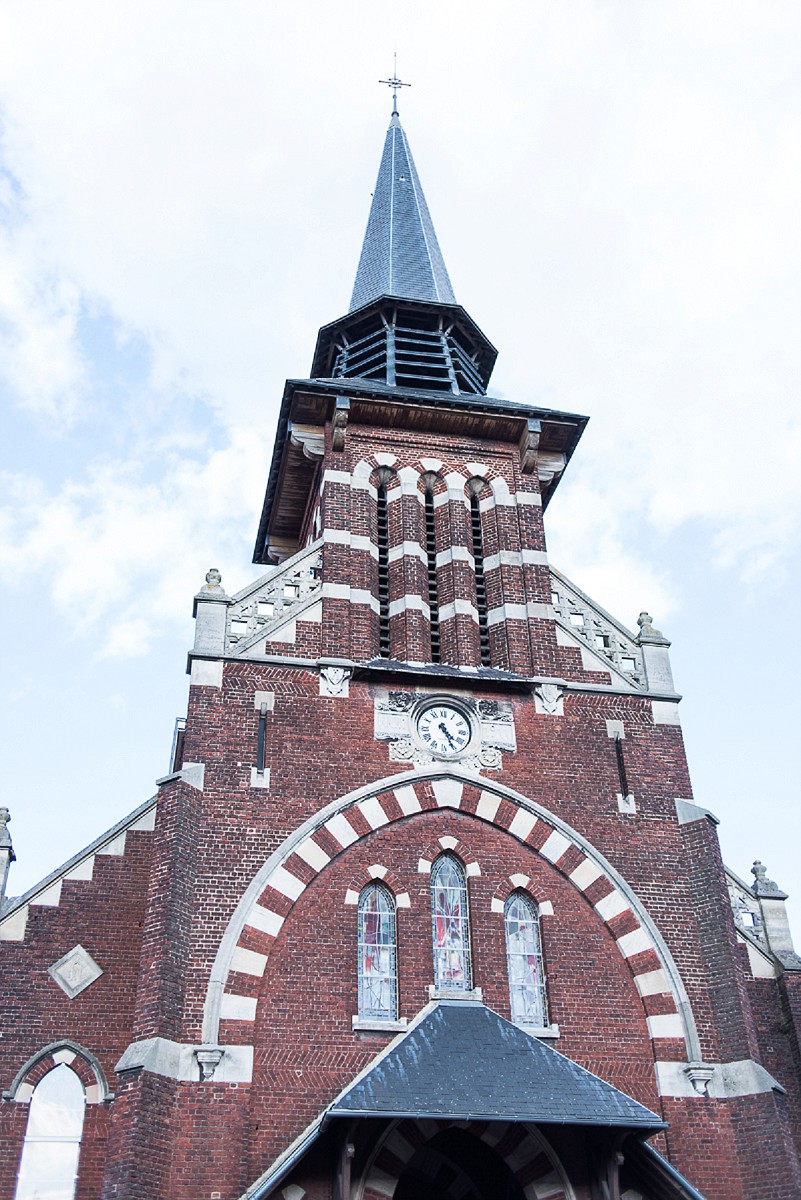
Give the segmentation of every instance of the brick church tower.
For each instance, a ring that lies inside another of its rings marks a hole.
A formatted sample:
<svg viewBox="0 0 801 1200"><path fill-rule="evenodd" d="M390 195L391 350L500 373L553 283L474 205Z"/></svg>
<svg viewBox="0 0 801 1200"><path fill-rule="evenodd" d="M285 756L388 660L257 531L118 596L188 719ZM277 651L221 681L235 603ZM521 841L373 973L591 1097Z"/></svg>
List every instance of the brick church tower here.
<svg viewBox="0 0 801 1200"><path fill-rule="evenodd" d="M265 575L231 596L213 569L197 594L187 716L159 794L0 912L3 963L0 1200L246 1200L674 1200L786 1200L801 1196L801 962L792 949L782 893L758 863L750 887L722 866L713 815L692 801L666 639L643 612L635 636L548 563L543 517L584 428L585 417L499 400L486 393L497 352L454 296L404 130L392 112L349 314L320 329L310 377L286 382L255 553ZM14 857L0 810L0 869Z"/></svg>

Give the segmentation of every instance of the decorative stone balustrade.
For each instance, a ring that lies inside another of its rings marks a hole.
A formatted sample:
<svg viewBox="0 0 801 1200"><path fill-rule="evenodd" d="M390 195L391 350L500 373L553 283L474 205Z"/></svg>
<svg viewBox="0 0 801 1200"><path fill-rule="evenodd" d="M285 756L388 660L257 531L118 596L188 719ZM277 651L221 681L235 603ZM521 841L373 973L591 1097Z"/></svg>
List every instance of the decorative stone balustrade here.
<svg viewBox="0 0 801 1200"><path fill-rule="evenodd" d="M322 541L317 541L235 595L228 609L226 635L226 652L235 656L244 655L255 643L271 634L288 621L298 617L321 597L322 589L320 574L322 559Z"/></svg>
<svg viewBox="0 0 801 1200"><path fill-rule="evenodd" d="M557 619L588 646L611 663L637 687L645 690L647 686L641 647L634 636L555 569L551 567L552 605Z"/></svg>

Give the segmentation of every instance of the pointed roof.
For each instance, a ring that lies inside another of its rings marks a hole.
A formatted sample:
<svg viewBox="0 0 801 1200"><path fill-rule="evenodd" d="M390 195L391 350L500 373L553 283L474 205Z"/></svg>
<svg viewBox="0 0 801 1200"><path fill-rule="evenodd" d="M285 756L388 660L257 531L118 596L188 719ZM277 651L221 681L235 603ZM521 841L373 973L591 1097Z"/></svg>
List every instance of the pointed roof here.
<svg viewBox="0 0 801 1200"><path fill-rule="evenodd" d="M393 112L386 138L349 310L353 311L384 294L418 300L456 304L455 298L405 132L401 126L397 112Z"/></svg>
<svg viewBox="0 0 801 1200"><path fill-rule="evenodd" d="M483 1119L618 1127L653 1132L664 1127L662 1119L647 1108L480 1003L460 1000L439 1002L371 1064L330 1106L328 1116L458 1119Z"/></svg>

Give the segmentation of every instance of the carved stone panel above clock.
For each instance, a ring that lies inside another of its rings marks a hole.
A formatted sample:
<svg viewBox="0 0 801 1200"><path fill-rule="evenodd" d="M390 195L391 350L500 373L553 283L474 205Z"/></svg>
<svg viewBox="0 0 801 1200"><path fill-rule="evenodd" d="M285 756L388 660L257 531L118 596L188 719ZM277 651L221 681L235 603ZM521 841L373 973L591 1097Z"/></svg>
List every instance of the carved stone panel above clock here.
<svg viewBox="0 0 801 1200"><path fill-rule="evenodd" d="M375 698L374 733L377 740L389 742L389 760L423 766L439 762L454 762L473 770L502 769L501 751L516 751L516 741L511 703L443 693L380 689Z"/></svg>

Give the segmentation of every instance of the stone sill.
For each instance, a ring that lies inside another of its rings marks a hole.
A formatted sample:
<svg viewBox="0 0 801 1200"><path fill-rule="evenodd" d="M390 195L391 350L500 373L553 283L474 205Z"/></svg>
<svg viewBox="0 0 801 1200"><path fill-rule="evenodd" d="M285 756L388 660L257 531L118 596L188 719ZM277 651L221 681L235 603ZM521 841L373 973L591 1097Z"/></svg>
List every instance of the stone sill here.
<svg viewBox="0 0 801 1200"><path fill-rule="evenodd" d="M533 1037L540 1039L558 1039L560 1036L560 1027L556 1024L552 1024L548 1026L533 1026L514 1023L523 1031Z"/></svg>
<svg viewBox="0 0 801 1200"><path fill-rule="evenodd" d="M405 1031L407 1027L407 1019L383 1019L375 1017L366 1017L352 1016L352 1027L353 1031L386 1032L398 1032Z"/></svg>
<svg viewBox="0 0 801 1200"><path fill-rule="evenodd" d="M428 989L429 1001L443 1000L464 1001L483 1001L482 989L478 987L471 990L447 989L437 989L434 985L430 985Z"/></svg>

